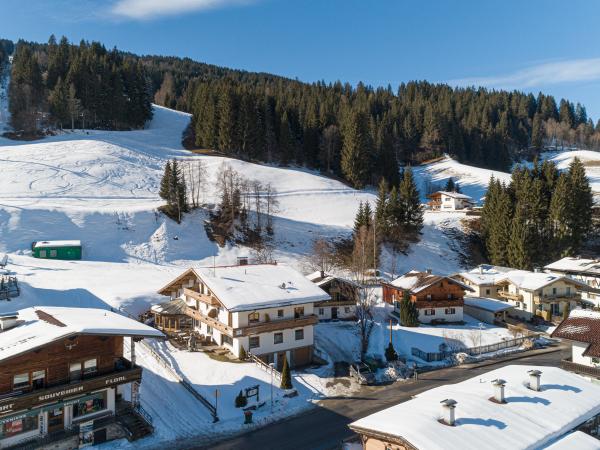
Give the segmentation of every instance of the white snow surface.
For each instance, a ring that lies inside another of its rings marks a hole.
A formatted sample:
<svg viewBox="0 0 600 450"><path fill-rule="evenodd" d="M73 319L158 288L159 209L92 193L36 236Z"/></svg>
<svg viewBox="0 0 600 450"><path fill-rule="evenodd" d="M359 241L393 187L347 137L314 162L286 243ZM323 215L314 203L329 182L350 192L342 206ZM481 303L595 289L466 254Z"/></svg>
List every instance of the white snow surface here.
<svg viewBox="0 0 600 450"><path fill-rule="evenodd" d="M576 431L559 439L555 442L543 448L546 450L600 450L600 440L581 431Z"/></svg>
<svg viewBox="0 0 600 450"><path fill-rule="evenodd" d="M416 398L376 413L354 422L353 426L402 437L416 447L430 450L454 448L486 450L496 450L500 441L503 448L524 449L540 448L567 433L580 424L600 413L600 387L579 376L555 367L542 367L541 392L533 391L528 388L528 371L538 367L510 365L456 384L442 386L419 394ZM451 427L437 421L443 416L440 402L445 399L456 400L456 425ZM491 380L506 379L506 404L500 405L489 400L493 395Z"/></svg>
<svg viewBox="0 0 600 450"><path fill-rule="evenodd" d="M502 311L513 308L513 305L503 301L489 298L473 297L464 297L464 304L470 306L483 309L488 311L495 312Z"/></svg>
<svg viewBox="0 0 600 450"><path fill-rule="evenodd" d="M73 247L73 246L77 247L81 246L81 241L77 240L58 240L56 241L44 241L36 242L34 248L60 247Z"/></svg>
<svg viewBox="0 0 600 450"><path fill-rule="evenodd" d="M271 307L327 300L331 298L328 294L297 271L286 265L280 264L250 264L252 265L218 267L214 268L206 267L193 269L228 310L233 312L253 309L257 307Z"/></svg>

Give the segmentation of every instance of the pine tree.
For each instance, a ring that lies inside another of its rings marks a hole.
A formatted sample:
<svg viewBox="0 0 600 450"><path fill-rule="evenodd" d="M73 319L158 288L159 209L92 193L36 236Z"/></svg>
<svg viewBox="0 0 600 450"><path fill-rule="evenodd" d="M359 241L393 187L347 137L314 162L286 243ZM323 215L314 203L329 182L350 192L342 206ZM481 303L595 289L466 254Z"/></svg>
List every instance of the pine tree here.
<svg viewBox="0 0 600 450"><path fill-rule="evenodd" d="M379 184L378 191L378 196L376 204L375 213L375 220L378 231L383 234L387 234L388 226L388 212L387 208L388 202L388 184L385 178L382 178Z"/></svg>
<svg viewBox="0 0 600 450"><path fill-rule="evenodd" d="M282 367L280 388L283 389L292 389L293 385L292 386L291 373L288 363L287 358L288 357L284 357L283 368Z"/></svg>
<svg viewBox="0 0 600 450"><path fill-rule="evenodd" d="M444 190L447 192L455 192L455 185L454 181L452 177L450 177L447 181L446 185Z"/></svg>
<svg viewBox="0 0 600 450"><path fill-rule="evenodd" d="M592 223L593 194L585 171L585 167L579 158L574 158L570 164L568 172L569 190L570 227L571 234L570 238L571 242L570 249L571 253L575 254L579 252L587 235L591 231Z"/></svg>
<svg viewBox="0 0 600 450"><path fill-rule="evenodd" d="M508 242L508 259L510 266L519 269L531 270L532 266L531 253L531 239L532 235L527 224L526 212L521 208L517 207L516 213L511 224L510 235L510 239Z"/></svg>
<svg viewBox="0 0 600 450"><path fill-rule="evenodd" d="M171 197L170 189L171 177L172 177L171 172L171 165L170 161L166 161L165 167L163 175L160 186L159 195L163 200L170 201Z"/></svg>
<svg viewBox="0 0 600 450"><path fill-rule="evenodd" d="M355 217L353 231L354 229L354 235L357 235L361 228L365 225L364 218L364 206L362 201L359 202L359 207L357 213Z"/></svg>
<svg viewBox="0 0 600 450"><path fill-rule="evenodd" d="M400 199L400 206L402 211L403 223L407 230L414 232L420 231L423 223L423 209L421 204L420 195L415 183L412 170L408 167L403 173L398 192Z"/></svg>
<svg viewBox="0 0 600 450"><path fill-rule="evenodd" d="M388 345L385 351L385 356L387 361L389 362L398 360L398 355L391 341Z"/></svg>
<svg viewBox="0 0 600 450"><path fill-rule="evenodd" d="M341 168L343 176L356 188L362 188L366 183L368 179L369 167L369 160L368 156L370 152L369 133L365 115L360 112L351 112L346 122L343 135L343 143L341 155Z"/></svg>
<svg viewBox="0 0 600 450"><path fill-rule="evenodd" d="M411 301L409 291L404 291L400 306L400 317L402 325L408 327L418 327L418 311L415 304Z"/></svg>
<svg viewBox="0 0 600 450"><path fill-rule="evenodd" d="M242 390L240 390L239 394L236 396L235 401L235 407L238 408L242 408L246 406L247 404L247 399L243 394Z"/></svg>
<svg viewBox="0 0 600 450"><path fill-rule="evenodd" d="M571 248L571 242L570 237L571 233L570 220L571 222L570 190L568 175L565 173L561 173L556 182L550 205L549 214L549 225L552 239L550 247L552 249L551 258L557 258L569 255Z"/></svg>
<svg viewBox="0 0 600 450"><path fill-rule="evenodd" d="M240 345L239 358L242 361L244 361L248 358L247 353L244 347Z"/></svg>

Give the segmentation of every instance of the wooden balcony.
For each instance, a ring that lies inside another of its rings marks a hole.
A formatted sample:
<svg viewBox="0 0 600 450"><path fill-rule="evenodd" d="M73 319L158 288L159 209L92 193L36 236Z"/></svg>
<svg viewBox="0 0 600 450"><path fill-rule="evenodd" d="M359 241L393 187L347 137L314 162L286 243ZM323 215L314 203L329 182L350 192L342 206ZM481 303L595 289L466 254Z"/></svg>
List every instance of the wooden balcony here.
<svg viewBox="0 0 600 450"><path fill-rule="evenodd" d="M598 378L600 378L600 368L593 367L572 362L571 360L567 359L563 359L560 363L560 367L565 370L573 372Z"/></svg>
<svg viewBox="0 0 600 450"><path fill-rule="evenodd" d="M231 337L233 337L233 328L221 322L217 319L212 318L207 316L203 314L199 311L191 307L187 307L185 311L186 315L194 319L202 322L210 326Z"/></svg>
<svg viewBox="0 0 600 450"><path fill-rule="evenodd" d="M520 294L512 293L508 291L502 290L498 290L497 292L498 296L499 296L508 300L517 301L523 301L523 296Z"/></svg>
<svg viewBox="0 0 600 450"><path fill-rule="evenodd" d="M187 297L189 297L209 305L214 306L220 306L219 302L212 296L207 295L188 288L183 288L183 294Z"/></svg>
<svg viewBox="0 0 600 450"><path fill-rule="evenodd" d="M311 325L318 323L318 317L315 315L309 315L298 318L276 320L272 320L268 322L263 322L251 324L247 326L234 329L234 337L240 337L275 331L287 329L298 328Z"/></svg>
<svg viewBox="0 0 600 450"><path fill-rule="evenodd" d="M533 300L535 304L546 303L566 302L575 301L581 301L581 295L577 293L573 293L569 294L557 294L553 295L533 296Z"/></svg>

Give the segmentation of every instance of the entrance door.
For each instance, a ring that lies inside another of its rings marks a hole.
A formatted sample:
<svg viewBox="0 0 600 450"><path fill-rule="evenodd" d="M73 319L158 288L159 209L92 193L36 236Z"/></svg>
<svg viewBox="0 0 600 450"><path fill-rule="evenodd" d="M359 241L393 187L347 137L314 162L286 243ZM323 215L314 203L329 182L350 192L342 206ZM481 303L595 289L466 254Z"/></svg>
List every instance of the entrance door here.
<svg viewBox="0 0 600 450"><path fill-rule="evenodd" d="M338 317L338 308L336 307L332 307L331 311L331 315L332 319L337 319Z"/></svg>
<svg viewBox="0 0 600 450"><path fill-rule="evenodd" d="M557 316L560 314L559 311L559 304L557 303L553 303L551 304L552 314L553 316Z"/></svg>
<svg viewBox="0 0 600 450"><path fill-rule="evenodd" d="M49 411L48 412L48 432L51 433L57 431L64 430L64 412L63 407L58 407Z"/></svg>

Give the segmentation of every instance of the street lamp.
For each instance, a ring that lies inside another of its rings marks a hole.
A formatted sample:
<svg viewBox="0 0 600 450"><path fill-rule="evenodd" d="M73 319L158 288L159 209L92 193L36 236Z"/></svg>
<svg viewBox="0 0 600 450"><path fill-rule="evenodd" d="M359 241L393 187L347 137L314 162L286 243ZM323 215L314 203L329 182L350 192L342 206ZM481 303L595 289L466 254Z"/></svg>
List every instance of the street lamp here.
<svg viewBox="0 0 600 450"><path fill-rule="evenodd" d="M482 339L482 331L484 327L484 325L480 322L478 323L479 333L479 355L481 355Z"/></svg>
<svg viewBox="0 0 600 450"><path fill-rule="evenodd" d="M269 363L269 367L271 368L270 374L271 374L270 386L271 400L271 415L273 412L273 379L274 363Z"/></svg>

